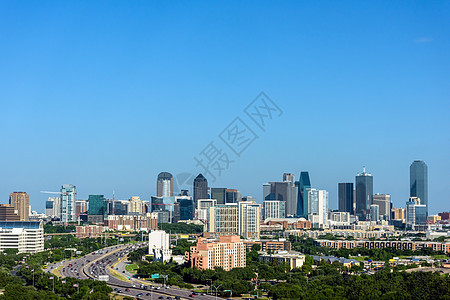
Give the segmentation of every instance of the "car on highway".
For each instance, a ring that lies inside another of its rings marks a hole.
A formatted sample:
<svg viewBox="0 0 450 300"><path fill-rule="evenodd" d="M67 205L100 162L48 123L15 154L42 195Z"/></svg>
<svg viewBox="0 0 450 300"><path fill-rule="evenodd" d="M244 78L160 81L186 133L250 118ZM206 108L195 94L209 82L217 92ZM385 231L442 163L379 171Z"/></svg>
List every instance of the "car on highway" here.
<svg viewBox="0 0 450 300"><path fill-rule="evenodd" d="M136 297L139 297L143 295L143 293L140 293L136 294Z"/></svg>

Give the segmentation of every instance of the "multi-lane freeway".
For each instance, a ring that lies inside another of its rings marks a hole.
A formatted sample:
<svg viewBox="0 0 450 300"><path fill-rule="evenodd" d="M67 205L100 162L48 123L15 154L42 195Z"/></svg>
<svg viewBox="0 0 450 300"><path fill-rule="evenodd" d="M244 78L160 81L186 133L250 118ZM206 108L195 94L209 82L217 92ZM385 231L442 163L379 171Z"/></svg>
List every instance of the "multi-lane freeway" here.
<svg viewBox="0 0 450 300"><path fill-rule="evenodd" d="M105 275L109 276L107 284L113 288L115 293L134 297L137 299L168 299L190 299L213 300L217 298L209 295L198 294L188 290L171 287L166 287L159 284L151 284L138 279L134 278L124 269L123 264L116 266L119 259L126 257L126 255L137 247L141 247L145 244L129 244L127 245L121 245L105 248L82 257L59 263L49 265L47 271L50 272L54 269L58 270L60 276L65 277L73 277L81 279L90 279L97 280Z"/></svg>

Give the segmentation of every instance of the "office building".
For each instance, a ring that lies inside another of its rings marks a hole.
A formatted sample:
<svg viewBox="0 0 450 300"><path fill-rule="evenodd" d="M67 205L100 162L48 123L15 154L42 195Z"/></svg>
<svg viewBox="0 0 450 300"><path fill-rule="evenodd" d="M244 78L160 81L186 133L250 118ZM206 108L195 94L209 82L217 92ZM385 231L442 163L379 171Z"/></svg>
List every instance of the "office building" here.
<svg viewBox="0 0 450 300"><path fill-rule="evenodd" d="M208 191L208 183L206 178L200 173L194 180L193 185L193 193L195 210L198 206L198 200L201 199L207 199L209 198Z"/></svg>
<svg viewBox="0 0 450 300"><path fill-rule="evenodd" d="M6 249L17 249L19 253L36 253L44 250L44 231L42 222L30 221L0 221L0 252Z"/></svg>
<svg viewBox="0 0 450 300"><path fill-rule="evenodd" d="M265 200L263 203L263 207L264 215L263 219L266 220L272 218L284 218L286 217L285 212L285 201L271 200Z"/></svg>
<svg viewBox="0 0 450 300"><path fill-rule="evenodd" d="M226 202L226 188L211 188L211 199L216 199L218 205L219 204L225 204Z"/></svg>
<svg viewBox="0 0 450 300"><path fill-rule="evenodd" d="M406 212L404 208L392 208L391 211L391 219L394 220L405 220L406 216Z"/></svg>
<svg viewBox="0 0 450 300"><path fill-rule="evenodd" d="M176 223L181 220L191 220L195 218L193 200L190 196L177 196L175 197L174 208L173 223Z"/></svg>
<svg viewBox="0 0 450 300"><path fill-rule="evenodd" d="M370 205L370 221L379 221L380 219L380 209L379 205L375 204L371 204L373 205Z"/></svg>
<svg viewBox="0 0 450 300"><path fill-rule="evenodd" d="M47 201L46 202L46 206L45 213L48 217L55 218L59 218L60 216L60 198L58 197L49 197Z"/></svg>
<svg viewBox="0 0 450 300"><path fill-rule="evenodd" d="M190 263L191 267L192 268L196 267L200 269L213 269L217 267L222 267L225 271L229 271L234 268L244 268L246 265L246 254L245 247L239 236L235 235L231 236L221 236L219 241L209 241L205 238L197 238L197 245L190 248L190 251L185 253L185 261Z"/></svg>
<svg viewBox="0 0 450 300"><path fill-rule="evenodd" d="M419 160L415 160L410 167L410 197L416 197L420 198L421 205L426 205L427 209L427 216L428 214L428 170L427 166L424 161Z"/></svg>
<svg viewBox="0 0 450 300"><path fill-rule="evenodd" d="M19 215L20 221L28 221L29 219L30 210L29 205L29 196L27 193L23 192L14 192L9 195L9 204L16 210L18 215Z"/></svg>
<svg viewBox="0 0 450 300"><path fill-rule="evenodd" d="M69 222L73 222L76 221L75 207L76 199L76 186L75 186L71 184L63 184L60 190L60 220L65 223Z"/></svg>
<svg viewBox="0 0 450 300"><path fill-rule="evenodd" d="M144 213L142 211L143 205L142 201L139 196L132 196L129 200L129 213L140 214Z"/></svg>
<svg viewBox="0 0 450 300"><path fill-rule="evenodd" d="M391 204L391 195L387 194L380 194L376 193L378 194L373 195L373 198L372 203L377 205L379 206L379 210L380 218L384 220L390 220Z"/></svg>
<svg viewBox="0 0 450 300"><path fill-rule="evenodd" d="M0 221L20 221L20 217L16 209L12 206L8 204L0 204Z"/></svg>
<svg viewBox="0 0 450 300"><path fill-rule="evenodd" d="M226 189L225 192L225 203L238 203L240 200L241 202L241 194L238 190L234 189Z"/></svg>
<svg viewBox="0 0 450 300"><path fill-rule="evenodd" d="M295 268L301 268L305 262L306 256L298 252L292 251L277 251L274 253L269 254L267 253L262 253L259 257L259 261L264 261L271 265L275 262L278 264L287 264L291 270Z"/></svg>
<svg viewBox="0 0 450 300"><path fill-rule="evenodd" d="M297 217L307 219L309 214L308 207L309 207L308 200L308 193L311 188L310 178L309 177L309 173L305 171L306 172L301 172L300 177L300 178L297 184L298 188L297 201Z"/></svg>
<svg viewBox="0 0 450 300"><path fill-rule="evenodd" d="M212 236L237 235L239 234L239 208L237 203L229 203L227 204L218 204L214 207L210 207L208 219L209 222L208 227L208 234L205 233L205 236Z"/></svg>
<svg viewBox="0 0 450 300"><path fill-rule="evenodd" d="M157 197L170 197L174 195L173 191L174 185L173 187L174 182L172 174L167 172L162 172L158 175L157 180Z"/></svg>
<svg viewBox="0 0 450 300"><path fill-rule="evenodd" d="M89 195L88 200L88 215L106 215L107 213L107 203L105 198L104 195Z"/></svg>
<svg viewBox="0 0 450 300"><path fill-rule="evenodd" d="M297 191L298 189L293 180L294 179L292 174L286 174L286 172L282 178L287 179L290 181L276 182L270 182L263 185L263 201L285 201L285 216L295 216L297 211Z"/></svg>
<svg viewBox="0 0 450 300"><path fill-rule="evenodd" d="M239 209L239 235L244 237L246 239L259 239L260 235L260 231L261 205L253 201L241 201L238 203Z"/></svg>
<svg viewBox="0 0 450 300"><path fill-rule="evenodd" d="M353 183L339 183L338 186L338 208L340 212L347 212L353 215L354 215L353 202L354 195L353 194Z"/></svg>
<svg viewBox="0 0 450 300"><path fill-rule="evenodd" d="M162 263L170 260L172 252L170 249L169 234L162 230L152 230L149 234L149 239L148 254L153 256L153 261L157 261Z"/></svg>
<svg viewBox="0 0 450 300"><path fill-rule="evenodd" d="M308 194L308 205L309 203L308 212L309 212L308 219L312 222L312 227L316 228L320 228L324 226L327 222L328 208L328 192L324 190L309 189Z"/></svg>
<svg viewBox="0 0 450 300"><path fill-rule="evenodd" d="M155 213L148 213L144 215L109 215L105 217L105 225L109 230L138 231L145 230L158 229L158 215Z"/></svg>
<svg viewBox="0 0 450 300"><path fill-rule="evenodd" d="M421 199L417 197L410 197L409 201L406 204L406 228L413 230L424 230L426 226L427 216L427 208L425 204L421 204Z"/></svg>
<svg viewBox="0 0 450 300"><path fill-rule="evenodd" d="M356 209L355 213L359 218L359 220L363 221L367 219L367 215L369 214L369 208L372 203L373 191L373 176L365 171L365 167L362 173L358 174L355 178L356 192Z"/></svg>

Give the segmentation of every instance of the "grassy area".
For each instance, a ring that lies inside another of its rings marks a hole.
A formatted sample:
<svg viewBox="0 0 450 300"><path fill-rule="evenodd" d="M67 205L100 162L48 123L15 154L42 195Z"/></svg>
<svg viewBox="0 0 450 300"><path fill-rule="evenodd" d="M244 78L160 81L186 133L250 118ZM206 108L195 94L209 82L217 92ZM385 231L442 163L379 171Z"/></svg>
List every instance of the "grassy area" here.
<svg viewBox="0 0 450 300"><path fill-rule="evenodd" d="M131 273L134 274L136 273L138 268L139 268L137 264L127 264L126 266L126 270Z"/></svg>
<svg viewBox="0 0 450 300"><path fill-rule="evenodd" d="M446 259L449 258L445 255L433 255L432 257L435 259Z"/></svg>
<svg viewBox="0 0 450 300"><path fill-rule="evenodd" d="M112 275L120 280L128 282L132 282L129 279L122 275L118 272L115 270L110 268L109 270Z"/></svg>

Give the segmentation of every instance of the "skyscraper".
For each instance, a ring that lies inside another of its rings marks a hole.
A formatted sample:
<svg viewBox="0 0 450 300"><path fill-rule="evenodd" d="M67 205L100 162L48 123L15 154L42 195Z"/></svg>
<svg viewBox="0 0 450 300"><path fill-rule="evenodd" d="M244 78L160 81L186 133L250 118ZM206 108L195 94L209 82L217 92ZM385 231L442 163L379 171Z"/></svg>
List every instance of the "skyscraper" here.
<svg viewBox="0 0 450 300"><path fill-rule="evenodd" d="M427 172L428 174L427 166L424 161L419 160L415 160L410 167L410 197L416 197L420 198L421 205L426 205L427 214L428 216L428 205L429 207L428 198L428 177Z"/></svg>
<svg viewBox="0 0 450 300"><path fill-rule="evenodd" d="M208 199L208 183L206 178L200 173L194 180L193 185L193 193L194 207L197 208L198 206L198 200L201 199Z"/></svg>
<svg viewBox="0 0 450 300"><path fill-rule="evenodd" d="M310 181L309 174L308 172L301 172L300 177L298 184L297 206L297 217L301 217L307 219L308 217L308 191L311 189L311 185Z"/></svg>
<svg viewBox="0 0 450 300"><path fill-rule="evenodd" d="M107 214L107 203L105 198L104 195L89 195L88 202L88 215L99 215L103 216Z"/></svg>
<svg viewBox="0 0 450 300"><path fill-rule="evenodd" d="M174 182L172 174L167 172L160 172L157 178L157 197L168 197L173 196L173 182Z"/></svg>
<svg viewBox="0 0 450 300"><path fill-rule="evenodd" d="M76 186L75 186L71 184L63 184L60 190L60 217L61 221L65 223L70 222L76 221L75 209L76 193Z"/></svg>
<svg viewBox="0 0 450 300"><path fill-rule="evenodd" d="M211 199L215 199L217 200L217 204L225 204L226 196L226 188L211 188Z"/></svg>
<svg viewBox="0 0 450 300"><path fill-rule="evenodd" d="M338 186L338 207L340 212L348 212L352 215L354 214L353 203L353 183L339 183Z"/></svg>
<svg viewBox="0 0 450 300"><path fill-rule="evenodd" d="M283 173L283 182L270 182L263 185L263 201L285 201L285 216L295 216L297 212L297 192L298 188L295 184L294 178L292 174L288 173Z"/></svg>
<svg viewBox="0 0 450 300"><path fill-rule="evenodd" d="M362 173L358 174L355 178L356 188L356 209L355 213L359 218L359 220L366 220L366 218L369 213L370 205L372 204L373 192L373 176L370 174L365 172L365 167Z"/></svg>
<svg viewBox="0 0 450 300"><path fill-rule="evenodd" d="M380 217L385 220L389 220L390 219L391 209L391 195L389 194L378 194L378 193L374 195L373 196L372 204L379 205L379 211Z"/></svg>
<svg viewBox="0 0 450 300"><path fill-rule="evenodd" d="M27 193L23 192L14 192L9 195L9 203L17 212L20 218L20 221L28 221L29 219L29 196Z"/></svg>
<svg viewBox="0 0 450 300"><path fill-rule="evenodd" d="M313 227L318 228L327 223L327 219L328 211L328 192L324 190L308 189L308 211L309 213L308 218L311 222Z"/></svg>

